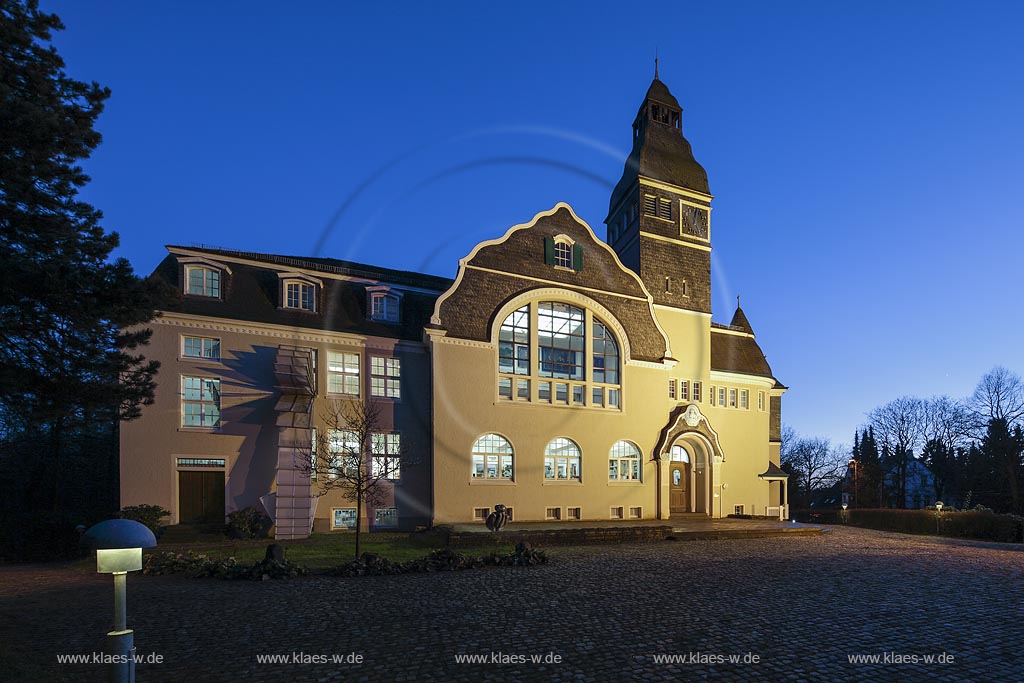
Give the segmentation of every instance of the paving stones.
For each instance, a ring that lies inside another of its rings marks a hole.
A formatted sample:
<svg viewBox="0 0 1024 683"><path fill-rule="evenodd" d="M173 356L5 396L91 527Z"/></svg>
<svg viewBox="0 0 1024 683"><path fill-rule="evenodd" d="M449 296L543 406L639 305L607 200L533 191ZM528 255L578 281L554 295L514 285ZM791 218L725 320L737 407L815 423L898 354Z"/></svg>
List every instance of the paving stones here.
<svg viewBox="0 0 1024 683"><path fill-rule="evenodd" d="M138 682L163 681L536 681L879 681L1019 681L1024 679L1024 658L1019 647L1024 589L1024 548L842 528L825 535L550 549L550 565L376 577L308 577L288 581L240 582L131 575L128 590L129 626L135 628L138 654L162 653L165 663L138 665ZM75 567L0 567L0 635L11 652L50 663L58 653L89 653L99 649L112 617L111 579ZM363 663L259 663L257 655L361 656ZM95 664L55 667L66 680L101 680L104 674ZM886 655L954 655L953 663L891 664L881 660ZM848 655L878 655L878 664L849 664ZM470 655L486 661L460 664L455 658Z"/></svg>

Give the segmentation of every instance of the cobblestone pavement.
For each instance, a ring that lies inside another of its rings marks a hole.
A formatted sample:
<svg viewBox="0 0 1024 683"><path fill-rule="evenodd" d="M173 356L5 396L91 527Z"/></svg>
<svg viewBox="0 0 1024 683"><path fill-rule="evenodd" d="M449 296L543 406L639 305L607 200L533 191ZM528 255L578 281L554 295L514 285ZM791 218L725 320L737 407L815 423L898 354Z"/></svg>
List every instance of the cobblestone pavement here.
<svg viewBox="0 0 1024 683"><path fill-rule="evenodd" d="M129 579L129 625L135 629L138 653L162 653L164 664L139 664L138 683L157 681L687 681L1023 681L1024 548L839 528L829 534L744 540L672 542L645 545L552 549L553 563L537 568L508 568L390 577L314 578L256 583L131 575ZM112 581L78 567L0 567L0 635L8 657L34 658L51 667L57 652L82 653L100 650L112 607ZM361 654L363 664L258 664L256 655L301 653L308 655ZM457 655L558 655L561 663L457 664ZM848 655L943 656L953 663L848 664ZM104 680L101 666L52 667L58 680ZM750 654L758 663L709 663L708 657ZM659 662L658 655L692 655L703 662Z"/></svg>

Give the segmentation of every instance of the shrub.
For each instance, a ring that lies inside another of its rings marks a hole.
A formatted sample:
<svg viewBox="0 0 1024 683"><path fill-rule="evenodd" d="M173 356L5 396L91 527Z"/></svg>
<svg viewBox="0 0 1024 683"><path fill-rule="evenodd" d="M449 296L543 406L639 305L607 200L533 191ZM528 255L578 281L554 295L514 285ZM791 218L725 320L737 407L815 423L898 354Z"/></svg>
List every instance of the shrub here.
<svg viewBox="0 0 1024 683"><path fill-rule="evenodd" d="M307 574L309 569L286 560L276 560L266 559L248 564L238 563L234 557L223 559L215 559L189 551L185 553L164 552L148 554L143 564L143 574L152 575L163 575L181 573L191 578L210 577L228 580L256 580L285 579Z"/></svg>
<svg viewBox="0 0 1024 683"><path fill-rule="evenodd" d="M252 507L248 507L228 514L227 519L227 532L230 537L241 539L253 539L266 538L273 523L268 516Z"/></svg>
<svg viewBox="0 0 1024 683"><path fill-rule="evenodd" d="M119 516L124 519L128 519L136 521L145 525L158 537L163 533L164 527L161 523L162 519L170 516L171 512L157 505L140 504L142 505L128 506L123 508L120 512Z"/></svg>
<svg viewBox="0 0 1024 683"><path fill-rule="evenodd" d="M44 512L22 513L5 513L0 520L0 562L34 562L75 559L84 553L79 545L80 534L76 527L80 526L87 527L89 522L84 518L70 513L58 512Z"/></svg>
<svg viewBox="0 0 1024 683"><path fill-rule="evenodd" d="M388 575L407 573L449 571L471 569L486 566L528 566L546 563L548 558L543 551L521 542L511 552L503 554L495 552L483 557L467 556L447 548L436 550L423 557L403 563L396 563L373 553L365 553L358 558L328 570L327 574L337 576Z"/></svg>
<svg viewBox="0 0 1024 683"><path fill-rule="evenodd" d="M1007 542L1024 542L1024 518L1015 515L997 514L986 508L960 512L951 512L944 508L941 514L936 509L916 510L888 509L858 509L847 510L848 525L880 530L905 533L949 536L968 539ZM820 510L815 512L803 511L797 512L797 519L814 523L843 524L842 511Z"/></svg>

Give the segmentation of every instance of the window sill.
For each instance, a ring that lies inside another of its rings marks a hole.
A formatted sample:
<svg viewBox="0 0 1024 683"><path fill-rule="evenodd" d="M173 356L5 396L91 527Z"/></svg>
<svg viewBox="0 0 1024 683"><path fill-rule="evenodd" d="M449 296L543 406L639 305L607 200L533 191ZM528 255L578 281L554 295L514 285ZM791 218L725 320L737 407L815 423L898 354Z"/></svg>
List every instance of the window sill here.
<svg viewBox="0 0 1024 683"><path fill-rule="evenodd" d="M180 362L204 363L215 364L220 366L224 366L224 360L221 358L216 359L203 357L189 356L179 355L177 359Z"/></svg>
<svg viewBox="0 0 1024 683"><path fill-rule="evenodd" d="M559 265L555 265L552 267L556 270L573 273L578 272L573 268Z"/></svg>
<svg viewBox="0 0 1024 683"><path fill-rule="evenodd" d="M222 431L222 427L187 427L183 426L176 429L179 432L210 433L218 433Z"/></svg>
<svg viewBox="0 0 1024 683"><path fill-rule="evenodd" d="M297 307L279 306L278 309L280 311L293 312L303 313L311 315L316 315L320 312L317 310L311 310Z"/></svg>
<svg viewBox="0 0 1024 683"><path fill-rule="evenodd" d="M578 479L543 479L543 485L548 486L582 486L583 482Z"/></svg>
<svg viewBox="0 0 1024 683"><path fill-rule="evenodd" d="M389 403L401 403L401 397L395 397L381 396L371 395L370 399L374 401L381 401Z"/></svg>
<svg viewBox="0 0 1024 683"><path fill-rule="evenodd" d="M516 484L515 480L503 479L471 478L469 483L472 485L488 485L507 486L511 486Z"/></svg>
<svg viewBox="0 0 1024 683"><path fill-rule="evenodd" d="M642 486L644 482L641 480L609 480L607 483L608 486L624 486L629 487Z"/></svg>

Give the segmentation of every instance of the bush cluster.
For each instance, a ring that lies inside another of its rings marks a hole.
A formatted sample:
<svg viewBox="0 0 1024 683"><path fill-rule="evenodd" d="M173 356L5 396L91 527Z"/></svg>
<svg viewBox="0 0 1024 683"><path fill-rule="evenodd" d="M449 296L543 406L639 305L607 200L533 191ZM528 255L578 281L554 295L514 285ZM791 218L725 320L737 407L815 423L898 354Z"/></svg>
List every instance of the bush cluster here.
<svg viewBox="0 0 1024 683"><path fill-rule="evenodd" d="M251 506L228 514L226 527L228 535L233 538L242 539L257 539L266 538L272 525L271 518Z"/></svg>
<svg viewBox="0 0 1024 683"><path fill-rule="evenodd" d="M521 542L509 553L493 552L484 556L468 556L446 548L433 551L424 557L401 563L396 563L373 553L364 553L358 558L328 570L327 574L338 576L389 575L406 573L448 571L478 568L485 566L529 566L547 563L547 557L544 551Z"/></svg>
<svg viewBox="0 0 1024 683"><path fill-rule="evenodd" d="M141 504L142 505L126 506L120 511L119 516L124 519L134 520L145 525L158 537L163 533L164 527L161 523L162 519L171 515L169 511L157 505Z"/></svg>
<svg viewBox="0 0 1024 683"><path fill-rule="evenodd" d="M845 512L845 524L884 531L949 536L967 539L1006 542L1024 542L1024 517L1006 514L997 514L987 510L976 510L960 512L949 512L944 509L941 514L934 510L866 509L850 509ZM800 521L827 524L844 524L844 512L840 510L807 510L796 513Z"/></svg>
<svg viewBox="0 0 1024 683"><path fill-rule="evenodd" d="M224 559L216 559L189 551L185 553L164 552L148 554L143 564L143 573L149 575L161 575L182 573L191 578L210 577L228 580L256 580L285 579L307 574L309 569L286 560L266 559L249 563L239 563L232 557Z"/></svg>

